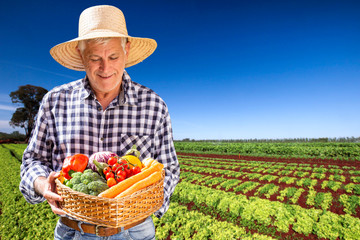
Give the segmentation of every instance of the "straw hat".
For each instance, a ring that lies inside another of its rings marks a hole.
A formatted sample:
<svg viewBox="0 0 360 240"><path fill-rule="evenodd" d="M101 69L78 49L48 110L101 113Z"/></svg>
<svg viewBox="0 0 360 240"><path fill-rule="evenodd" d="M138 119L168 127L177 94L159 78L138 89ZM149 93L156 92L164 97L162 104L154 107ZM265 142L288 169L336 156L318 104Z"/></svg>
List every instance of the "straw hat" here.
<svg viewBox="0 0 360 240"><path fill-rule="evenodd" d="M50 53L54 59L62 65L70 69L81 71L85 70L84 66L76 48L80 40L84 40L97 38L116 37L126 37L131 42L128 60L124 67L130 67L142 61L152 54L158 45L154 39L133 37L128 35L124 16L121 10L115 7L106 5L99 5L101 6L96 6L85 9L81 14L79 20L79 30L78 37L69 41L57 45L50 50Z"/></svg>

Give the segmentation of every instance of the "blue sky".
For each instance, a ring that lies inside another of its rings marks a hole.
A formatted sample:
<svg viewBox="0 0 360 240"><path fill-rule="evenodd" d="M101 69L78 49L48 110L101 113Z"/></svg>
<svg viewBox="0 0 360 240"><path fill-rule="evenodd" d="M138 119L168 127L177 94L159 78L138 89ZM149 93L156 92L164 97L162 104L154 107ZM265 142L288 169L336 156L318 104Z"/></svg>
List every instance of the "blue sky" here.
<svg viewBox="0 0 360 240"><path fill-rule="evenodd" d="M266 1L227 1L184 0L180 1L67 1L13 1L0 2L1 43L0 48L0 131L9 132L16 130L7 125L16 107L9 98L9 94L21 85L30 84L43 87L49 90L54 87L83 77L84 73L66 69L51 58L49 49L57 44L77 37L78 18L83 9L93 5L107 4L117 6L124 12L130 36L154 38L159 45L155 53L143 62L127 69L133 80L153 89L167 102L170 111L175 139L222 139L343 137L360 136L360 5L359 1Z"/></svg>

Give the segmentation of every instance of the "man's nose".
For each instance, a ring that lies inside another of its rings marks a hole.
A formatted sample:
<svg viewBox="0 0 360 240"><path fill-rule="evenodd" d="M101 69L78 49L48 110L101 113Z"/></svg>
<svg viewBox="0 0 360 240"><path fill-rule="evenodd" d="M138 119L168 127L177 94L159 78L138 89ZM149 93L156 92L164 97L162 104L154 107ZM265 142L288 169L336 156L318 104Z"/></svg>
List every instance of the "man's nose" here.
<svg viewBox="0 0 360 240"><path fill-rule="evenodd" d="M108 70L109 64L106 60L102 60L101 63L100 67L103 72L106 72L107 68Z"/></svg>

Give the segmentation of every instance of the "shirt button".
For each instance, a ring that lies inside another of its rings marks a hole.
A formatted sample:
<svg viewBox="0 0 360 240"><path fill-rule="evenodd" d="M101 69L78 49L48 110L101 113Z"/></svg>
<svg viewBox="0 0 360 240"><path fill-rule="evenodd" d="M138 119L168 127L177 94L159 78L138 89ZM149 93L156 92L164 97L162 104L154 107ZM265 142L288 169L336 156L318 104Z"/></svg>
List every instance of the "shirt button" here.
<svg viewBox="0 0 360 240"><path fill-rule="evenodd" d="M100 141L103 141L104 139L105 138L100 138Z"/></svg>
<svg viewBox="0 0 360 240"><path fill-rule="evenodd" d="M103 109L100 107L98 107L98 111L101 111Z"/></svg>

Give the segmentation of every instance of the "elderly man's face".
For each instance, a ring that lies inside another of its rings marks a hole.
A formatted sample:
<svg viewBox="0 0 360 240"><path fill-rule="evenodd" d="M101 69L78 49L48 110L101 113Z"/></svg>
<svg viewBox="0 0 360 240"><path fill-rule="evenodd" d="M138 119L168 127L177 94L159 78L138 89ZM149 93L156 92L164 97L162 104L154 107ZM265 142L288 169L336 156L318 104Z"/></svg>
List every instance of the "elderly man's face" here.
<svg viewBox="0 0 360 240"><path fill-rule="evenodd" d="M107 44L92 41L88 42L86 47L83 52L82 57L83 63L85 67L85 70L90 82L90 84L96 95L101 94L114 94L114 95L119 93L120 87L122 81L122 77L125 66L130 48L130 42L127 43L125 48L126 50L126 55L121 45L121 38L111 38Z"/></svg>

